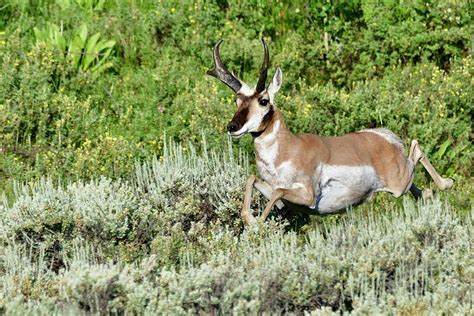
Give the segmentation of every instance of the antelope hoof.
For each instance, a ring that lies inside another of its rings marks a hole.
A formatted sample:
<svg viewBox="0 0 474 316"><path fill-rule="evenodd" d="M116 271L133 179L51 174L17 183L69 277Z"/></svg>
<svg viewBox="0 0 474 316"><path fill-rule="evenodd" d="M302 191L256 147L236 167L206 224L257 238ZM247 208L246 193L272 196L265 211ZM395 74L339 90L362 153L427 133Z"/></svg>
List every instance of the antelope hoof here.
<svg viewBox="0 0 474 316"><path fill-rule="evenodd" d="M452 187L454 183L453 179L448 178L444 178L442 179L443 185L443 187L439 189L441 190L445 190L448 189Z"/></svg>
<svg viewBox="0 0 474 316"><path fill-rule="evenodd" d="M424 189L422 192L422 199L425 200L425 201L433 198L433 191L430 189Z"/></svg>

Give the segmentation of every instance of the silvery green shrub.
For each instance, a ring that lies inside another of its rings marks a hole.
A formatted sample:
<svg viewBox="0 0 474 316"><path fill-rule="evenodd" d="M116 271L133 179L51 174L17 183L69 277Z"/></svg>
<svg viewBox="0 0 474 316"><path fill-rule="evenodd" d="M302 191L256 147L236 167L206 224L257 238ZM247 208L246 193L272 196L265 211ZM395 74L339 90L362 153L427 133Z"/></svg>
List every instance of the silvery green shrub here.
<svg viewBox="0 0 474 316"><path fill-rule="evenodd" d="M248 163L246 157L235 158L231 152L218 153L206 150L200 155L190 148L185 153L180 145L169 143L163 157L136 166L135 176L129 179L115 180L103 178L88 182L57 183L47 179L25 186L17 186L14 204L3 202L0 206L0 235L1 239L0 276L0 310L8 314L89 313L175 314L204 313L235 314L276 313L317 313L329 314L334 312L411 314L430 313L469 313L472 303L471 281L474 276L472 253L472 214L458 213L446 202L438 197L429 202L416 204L407 196L402 205L381 207L374 202L365 208L352 210L340 217L316 218L301 231L289 230L284 221L271 220L243 230L238 215ZM255 194L256 202L251 206L257 211L262 209L262 200Z"/></svg>

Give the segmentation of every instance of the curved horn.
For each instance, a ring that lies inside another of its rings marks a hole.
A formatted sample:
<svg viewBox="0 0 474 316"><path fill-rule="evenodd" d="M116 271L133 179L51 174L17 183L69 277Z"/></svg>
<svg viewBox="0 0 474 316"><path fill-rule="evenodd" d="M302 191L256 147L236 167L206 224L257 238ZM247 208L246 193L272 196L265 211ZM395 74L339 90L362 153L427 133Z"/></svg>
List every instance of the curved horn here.
<svg viewBox="0 0 474 316"><path fill-rule="evenodd" d="M262 37L262 42L264 49L264 57L260 70L259 79L256 87L256 91L259 93L263 91L265 88L266 81L267 77L267 72L269 65L269 56L268 47L264 39Z"/></svg>
<svg viewBox="0 0 474 316"><path fill-rule="evenodd" d="M213 69L207 71L207 74L214 77L218 79L224 83L231 88L234 92L238 92L242 87L242 83L231 73L226 69L221 60L219 52L219 47L222 42L221 38L216 44L213 49L214 65Z"/></svg>

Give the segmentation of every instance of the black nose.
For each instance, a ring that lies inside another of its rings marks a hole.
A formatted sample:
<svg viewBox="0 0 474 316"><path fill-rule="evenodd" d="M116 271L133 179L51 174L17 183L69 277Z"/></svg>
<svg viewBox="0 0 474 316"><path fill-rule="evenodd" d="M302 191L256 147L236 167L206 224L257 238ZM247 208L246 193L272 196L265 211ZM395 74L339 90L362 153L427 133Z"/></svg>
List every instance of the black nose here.
<svg viewBox="0 0 474 316"><path fill-rule="evenodd" d="M238 130L238 127L236 123L232 121L227 125L227 128L228 132L234 132Z"/></svg>

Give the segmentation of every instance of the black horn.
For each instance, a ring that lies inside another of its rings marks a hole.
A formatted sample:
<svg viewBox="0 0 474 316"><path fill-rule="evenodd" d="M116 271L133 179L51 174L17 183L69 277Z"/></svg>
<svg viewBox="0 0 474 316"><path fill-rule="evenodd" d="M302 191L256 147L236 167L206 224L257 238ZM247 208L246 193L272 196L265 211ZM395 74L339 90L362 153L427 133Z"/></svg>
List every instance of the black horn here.
<svg viewBox="0 0 474 316"><path fill-rule="evenodd" d="M207 71L207 74L214 77L218 79L224 83L231 88L234 92L238 92L242 87L242 83L230 72L226 69L221 60L219 52L219 47L222 42L221 38L216 44L213 49L214 65L213 69Z"/></svg>
<svg viewBox="0 0 474 316"><path fill-rule="evenodd" d="M267 76L267 73L269 65L269 56L268 47L264 39L262 37L262 42L264 49L264 57L260 70L259 79L256 87L256 91L259 93L263 91L265 88Z"/></svg>

